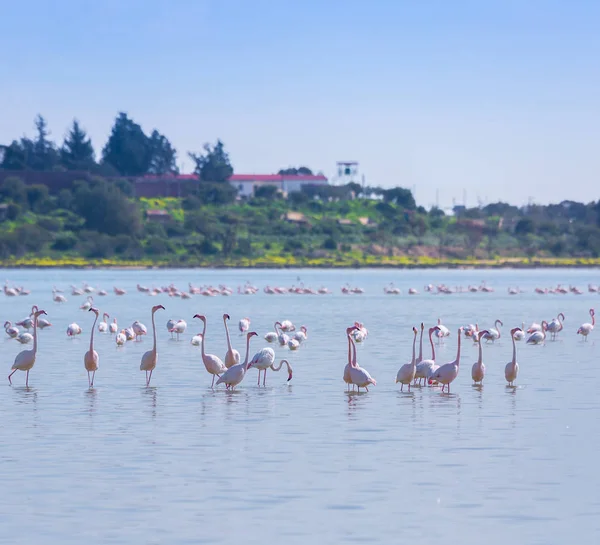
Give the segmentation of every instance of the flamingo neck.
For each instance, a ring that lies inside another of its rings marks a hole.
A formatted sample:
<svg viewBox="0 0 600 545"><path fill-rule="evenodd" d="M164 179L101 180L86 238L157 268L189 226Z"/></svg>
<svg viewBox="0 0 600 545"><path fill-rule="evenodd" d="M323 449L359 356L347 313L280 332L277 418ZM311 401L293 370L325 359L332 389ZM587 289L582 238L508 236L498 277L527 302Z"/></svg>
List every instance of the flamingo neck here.
<svg viewBox="0 0 600 545"><path fill-rule="evenodd" d="M352 351L352 364L351 362L352 367L358 368L357 361L357 354L355 341L352 337L350 340L351 341Z"/></svg>
<svg viewBox="0 0 600 545"><path fill-rule="evenodd" d="M94 351L93 350L93 346L94 334L96 325L98 318L98 314L96 314L94 322L92 328L90 340L90 352Z"/></svg>
<svg viewBox="0 0 600 545"><path fill-rule="evenodd" d="M481 337L479 338L478 347L478 364L482 365L482 346Z"/></svg>
<svg viewBox="0 0 600 545"><path fill-rule="evenodd" d="M248 365L249 361L249 347L251 335L247 335L246 350L245 358L244 361L243 366L244 370L247 370Z"/></svg>
<svg viewBox="0 0 600 545"><path fill-rule="evenodd" d="M416 334L414 334L413 339L412 353L411 366L414 367L416 366L415 350L416 340Z"/></svg>
<svg viewBox="0 0 600 545"><path fill-rule="evenodd" d="M350 334L347 335L348 343L348 365L352 366L352 354L351 339Z"/></svg>
<svg viewBox="0 0 600 545"><path fill-rule="evenodd" d="M591 313L592 321L592 326L595 326L595 313L593 312Z"/></svg>
<svg viewBox="0 0 600 545"><path fill-rule="evenodd" d="M433 340L432 335L433 335L433 331L430 331L429 336L430 343L432 351L432 360L435 361L435 349Z"/></svg>
<svg viewBox="0 0 600 545"><path fill-rule="evenodd" d="M458 367L460 363L460 359L461 343L461 332L459 328L458 337L458 343L456 360L455 362L457 366Z"/></svg>
<svg viewBox="0 0 600 545"><path fill-rule="evenodd" d="M422 361L423 357L423 329L421 329L419 345L419 354L418 358L419 362Z"/></svg>
<svg viewBox="0 0 600 545"><path fill-rule="evenodd" d="M201 347L201 353L203 360L204 360L206 356L205 349L205 338L207 326L206 318L203 322L202 342Z"/></svg>
<svg viewBox="0 0 600 545"><path fill-rule="evenodd" d="M156 355L157 349L157 340L156 336L155 317L155 312L152 312L151 323L152 323L153 333L153 351Z"/></svg>
<svg viewBox="0 0 600 545"><path fill-rule="evenodd" d="M224 323L226 332L226 339L229 353L232 349L230 338L227 321L228 320L224 319Z"/></svg>
<svg viewBox="0 0 600 545"><path fill-rule="evenodd" d="M496 320L495 324L497 332L498 332L498 339L502 338L501 337L501 334L500 325L502 322L500 320Z"/></svg>
<svg viewBox="0 0 600 545"><path fill-rule="evenodd" d="M515 364L516 362L516 344L514 336L514 333L512 336L511 334L513 347L513 352L512 363Z"/></svg>
<svg viewBox="0 0 600 545"><path fill-rule="evenodd" d="M33 354L35 355L37 351L37 317L34 316L33 329Z"/></svg>

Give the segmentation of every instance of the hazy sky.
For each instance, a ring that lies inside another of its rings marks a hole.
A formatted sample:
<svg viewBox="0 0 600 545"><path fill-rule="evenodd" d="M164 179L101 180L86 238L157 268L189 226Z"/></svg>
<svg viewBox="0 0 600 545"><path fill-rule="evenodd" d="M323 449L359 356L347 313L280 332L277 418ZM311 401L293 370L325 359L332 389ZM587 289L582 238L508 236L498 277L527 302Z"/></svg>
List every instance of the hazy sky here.
<svg viewBox="0 0 600 545"><path fill-rule="evenodd" d="M302 164L334 177L336 160L358 160L369 185L416 187L417 203L429 206L435 202L437 189L441 206L462 203L464 190L468 206L501 200L517 203L597 200L600 196L600 2L592 0L152 0L33 0L4 3L0 11L0 143L33 132L33 119L38 112L46 116L54 137L60 140L75 116L89 132L98 153L103 147L117 111L127 111L148 133L155 127L174 143L185 171L192 168L186 151L201 149L203 143L223 139L237 173L272 173L283 167Z"/></svg>

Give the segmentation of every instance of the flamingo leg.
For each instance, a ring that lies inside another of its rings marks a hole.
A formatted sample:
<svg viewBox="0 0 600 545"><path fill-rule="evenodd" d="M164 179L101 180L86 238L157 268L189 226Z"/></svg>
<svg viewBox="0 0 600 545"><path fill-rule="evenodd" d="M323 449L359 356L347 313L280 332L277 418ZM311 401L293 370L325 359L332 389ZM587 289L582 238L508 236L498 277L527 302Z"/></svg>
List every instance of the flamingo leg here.
<svg viewBox="0 0 600 545"><path fill-rule="evenodd" d="M263 387L265 386L266 380L266 374L267 370L265 368L263 376Z"/></svg>
<svg viewBox="0 0 600 545"><path fill-rule="evenodd" d="M10 384L12 385L12 383L11 379L12 375L16 372L16 369L14 370L10 373L8 377L9 383Z"/></svg>
<svg viewBox="0 0 600 545"><path fill-rule="evenodd" d="M95 371L93 371L91 381L91 386L93 386L95 377Z"/></svg>
<svg viewBox="0 0 600 545"><path fill-rule="evenodd" d="M411 386L409 382L408 387L408 392L410 392L410 391Z"/></svg>
<svg viewBox="0 0 600 545"><path fill-rule="evenodd" d="M367 392L369 391L367 386L364 387Z"/></svg>
<svg viewBox="0 0 600 545"><path fill-rule="evenodd" d="M149 374L148 380L147 383L147 387L149 386L153 370L151 370Z"/></svg>
<svg viewBox="0 0 600 545"><path fill-rule="evenodd" d="M91 387L90 373L91 372L87 371L88 379L88 386Z"/></svg>
<svg viewBox="0 0 600 545"><path fill-rule="evenodd" d="M214 386L215 376L213 373L212 383L211 384L211 388L215 387Z"/></svg>
<svg viewBox="0 0 600 545"><path fill-rule="evenodd" d="M28 382L29 370L27 370L26 375L26 387L28 386Z"/></svg>
<svg viewBox="0 0 600 545"><path fill-rule="evenodd" d="M401 393L403 390L403 385L405 384L401 383Z"/></svg>
<svg viewBox="0 0 600 545"><path fill-rule="evenodd" d="M146 385L148 382L148 372L146 369L145 373L146 377Z"/></svg>
<svg viewBox="0 0 600 545"><path fill-rule="evenodd" d="M258 378L257 385L260 386L260 379L261 371L259 368L258 373Z"/></svg>

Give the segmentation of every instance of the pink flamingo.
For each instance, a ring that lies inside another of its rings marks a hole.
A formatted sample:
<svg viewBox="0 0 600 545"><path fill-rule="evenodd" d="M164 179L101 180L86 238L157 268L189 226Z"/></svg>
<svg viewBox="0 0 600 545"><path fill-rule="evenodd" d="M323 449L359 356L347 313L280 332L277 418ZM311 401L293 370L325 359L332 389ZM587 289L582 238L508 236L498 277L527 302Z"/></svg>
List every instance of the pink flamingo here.
<svg viewBox="0 0 600 545"><path fill-rule="evenodd" d="M450 384L458 377L459 372L461 345L461 336L463 329L461 326L458 330L458 343L456 359L453 362L447 363L439 367L433 374L432 379L442 384L442 393L447 386L447 393L450 393Z"/></svg>

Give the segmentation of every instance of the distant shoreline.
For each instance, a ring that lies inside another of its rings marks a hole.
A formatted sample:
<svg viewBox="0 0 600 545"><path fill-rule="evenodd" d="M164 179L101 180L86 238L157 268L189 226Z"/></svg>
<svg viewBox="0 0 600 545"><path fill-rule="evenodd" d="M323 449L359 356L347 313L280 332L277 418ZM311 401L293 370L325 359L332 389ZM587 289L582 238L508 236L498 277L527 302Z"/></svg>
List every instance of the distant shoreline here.
<svg viewBox="0 0 600 545"><path fill-rule="evenodd" d="M327 259L303 260L290 259L288 263L281 258L276 260L253 260L243 259L238 261L193 263L154 263L146 261L134 262L117 262L110 260L89 260L78 258L54 260L47 258L32 258L0 261L0 269L85 269L130 270L191 269L283 269L333 269L337 270L378 269L416 270L435 269L481 270L506 269L600 268L600 258L505 258L493 260L462 260L400 257L402 258L370 256L362 261L352 261L348 260L341 262Z"/></svg>

